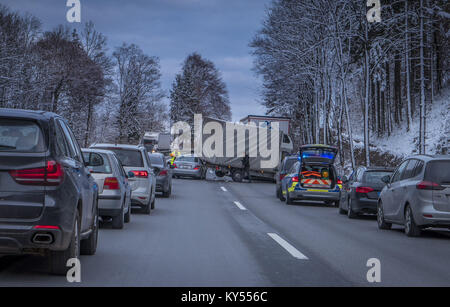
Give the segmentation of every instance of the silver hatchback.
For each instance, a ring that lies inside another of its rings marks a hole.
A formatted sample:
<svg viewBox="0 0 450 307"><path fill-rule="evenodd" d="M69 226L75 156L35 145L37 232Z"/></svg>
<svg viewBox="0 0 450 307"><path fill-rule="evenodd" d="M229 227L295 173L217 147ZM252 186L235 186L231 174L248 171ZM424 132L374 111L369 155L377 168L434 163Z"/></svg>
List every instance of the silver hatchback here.
<svg viewBox="0 0 450 307"><path fill-rule="evenodd" d="M112 227L115 229L122 229L125 223L130 222L131 216L131 187L128 181L128 177L134 177L134 173L126 174L122 165L114 153L110 151L97 149L82 149L84 159L91 174L98 186L99 190L98 202L99 214L103 218L108 217L112 218Z"/></svg>
<svg viewBox="0 0 450 307"><path fill-rule="evenodd" d="M405 235L412 236L419 236L424 228L450 228L450 155L444 156L427 156L421 155L409 158L402 162L397 168L392 176L386 176L381 179L387 184L381 192L378 204L377 213L378 225L380 229L390 229L393 224L405 225Z"/></svg>

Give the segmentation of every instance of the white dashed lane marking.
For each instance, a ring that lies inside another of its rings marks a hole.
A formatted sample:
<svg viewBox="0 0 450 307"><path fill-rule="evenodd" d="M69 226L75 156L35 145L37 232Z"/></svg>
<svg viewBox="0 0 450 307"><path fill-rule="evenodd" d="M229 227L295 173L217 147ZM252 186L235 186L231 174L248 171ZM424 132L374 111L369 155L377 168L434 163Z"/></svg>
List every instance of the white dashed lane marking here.
<svg viewBox="0 0 450 307"><path fill-rule="evenodd" d="M247 210L240 202L236 201L234 201L234 204L241 210Z"/></svg>
<svg viewBox="0 0 450 307"><path fill-rule="evenodd" d="M229 191L226 189L226 188L222 186L221 189L225 192Z"/></svg>
<svg viewBox="0 0 450 307"><path fill-rule="evenodd" d="M286 241L278 235L274 233L268 233L269 236L273 239L287 251L295 258L302 260L308 260L308 258L293 246Z"/></svg>

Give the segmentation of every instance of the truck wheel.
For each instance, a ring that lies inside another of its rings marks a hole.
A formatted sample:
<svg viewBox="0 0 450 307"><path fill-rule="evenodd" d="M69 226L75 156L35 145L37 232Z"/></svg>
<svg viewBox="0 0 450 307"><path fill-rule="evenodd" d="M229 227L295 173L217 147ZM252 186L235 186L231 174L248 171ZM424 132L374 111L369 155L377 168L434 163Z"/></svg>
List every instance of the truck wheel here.
<svg viewBox="0 0 450 307"><path fill-rule="evenodd" d="M243 178L243 175L241 171L239 170L237 170L232 173L232 180L236 182L242 182Z"/></svg>
<svg viewBox="0 0 450 307"><path fill-rule="evenodd" d="M80 229L79 220L79 214L77 209L75 219L74 228L72 234L71 241L67 250L61 251L50 251L50 268L51 274L58 275L66 275L68 268L66 265L68 260L72 258L79 258L80 252L80 246L79 227Z"/></svg>

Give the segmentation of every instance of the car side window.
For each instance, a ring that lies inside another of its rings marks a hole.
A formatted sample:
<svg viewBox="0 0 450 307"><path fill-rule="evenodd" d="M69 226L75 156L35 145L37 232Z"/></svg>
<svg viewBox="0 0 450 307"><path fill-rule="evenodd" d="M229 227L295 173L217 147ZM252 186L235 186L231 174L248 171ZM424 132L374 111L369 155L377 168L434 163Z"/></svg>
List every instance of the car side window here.
<svg viewBox="0 0 450 307"><path fill-rule="evenodd" d="M72 131L67 125L68 124L64 123L65 131L66 129L70 137L70 141L72 145L73 144L75 150L76 156L76 160L84 164L84 159L82 154L81 149Z"/></svg>
<svg viewBox="0 0 450 307"><path fill-rule="evenodd" d="M413 177L415 177L419 175L422 171L424 166L424 162L419 160L418 160L415 168L413 172L412 178Z"/></svg>
<svg viewBox="0 0 450 307"><path fill-rule="evenodd" d="M57 121L55 121L54 124L55 131L56 145L56 150L58 155L65 157L71 157L71 155L67 141L62 130L62 129Z"/></svg>
<svg viewBox="0 0 450 307"><path fill-rule="evenodd" d="M298 162L296 162L291 168L289 171L289 174L293 174L298 172L299 167L300 163Z"/></svg>
<svg viewBox="0 0 450 307"><path fill-rule="evenodd" d="M70 136L65 128L65 127L64 123L60 120L57 121L58 124L57 125L61 131L63 135L66 142L67 150L67 157L74 159L76 158L76 150L72 142Z"/></svg>
<svg viewBox="0 0 450 307"><path fill-rule="evenodd" d="M362 181L362 176L363 178L364 171L363 169L359 169L357 172L356 176L355 181L360 182Z"/></svg>
<svg viewBox="0 0 450 307"><path fill-rule="evenodd" d="M392 179L392 182L395 182L401 180L401 175L402 177L403 172L409 161L409 160L405 161L404 161L397 169Z"/></svg>
<svg viewBox="0 0 450 307"><path fill-rule="evenodd" d="M113 161L113 162L116 166L117 167L119 172L122 176L126 178L127 177L122 165L116 157L115 155L111 157Z"/></svg>
<svg viewBox="0 0 450 307"><path fill-rule="evenodd" d="M415 159L410 159L408 163L404 170L403 175L402 173L401 180L403 180L408 179L413 177L414 174L414 170L417 164L417 160Z"/></svg>

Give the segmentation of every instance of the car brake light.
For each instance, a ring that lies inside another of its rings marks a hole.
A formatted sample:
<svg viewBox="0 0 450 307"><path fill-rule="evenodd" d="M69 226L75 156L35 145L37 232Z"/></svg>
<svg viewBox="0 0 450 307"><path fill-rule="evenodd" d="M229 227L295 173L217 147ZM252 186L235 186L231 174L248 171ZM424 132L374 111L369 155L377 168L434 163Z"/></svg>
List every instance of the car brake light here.
<svg viewBox="0 0 450 307"><path fill-rule="evenodd" d="M148 172L146 171L131 171L134 173L135 177L142 178L147 178L148 176Z"/></svg>
<svg viewBox="0 0 450 307"><path fill-rule="evenodd" d="M280 174L280 182L285 176L285 174Z"/></svg>
<svg viewBox="0 0 450 307"><path fill-rule="evenodd" d="M292 178L292 182L298 182L299 180L298 176L295 176Z"/></svg>
<svg viewBox="0 0 450 307"><path fill-rule="evenodd" d="M362 193L364 194L369 193L374 191L374 189L370 187L357 187L355 190L356 193Z"/></svg>
<svg viewBox="0 0 450 307"><path fill-rule="evenodd" d="M34 229L53 229L57 230L60 229L58 226L44 225L37 225L32 228Z"/></svg>
<svg viewBox="0 0 450 307"><path fill-rule="evenodd" d="M342 180L337 180L337 184L343 184Z"/></svg>
<svg viewBox="0 0 450 307"><path fill-rule="evenodd" d="M25 185L51 186L56 186L62 183L64 177L64 173L63 169L60 164L54 161L47 161L46 167L38 168L32 168L28 169L16 170L9 171L9 173L14 179L17 183Z"/></svg>
<svg viewBox="0 0 450 307"><path fill-rule="evenodd" d="M433 182L426 181L422 181L416 185L416 188L420 190L444 190L445 188L438 184Z"/></svg>
<svg viewBox="0 0 450 307"><path fill-rule="evenodd" d="M161 176L165 176L169 173L168 172L167 170L164 170L160 171L159 175Z"/></svg>
<svg viewBox="0 0 450 307"><path fill-rule="evenodd" d="M194 169L195 170L199 170L200 169L197 165Z"/></svg>
<svg viewBox="0 0 450 307"><path fill-rule="evenodd" d="M104 183L103 189L108 190L117 190L121 187L119 187L119 183L116 177L107 177L109 178L105 178Z"/></svg>

